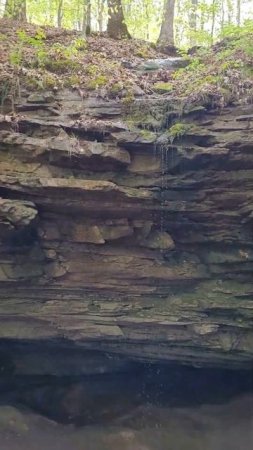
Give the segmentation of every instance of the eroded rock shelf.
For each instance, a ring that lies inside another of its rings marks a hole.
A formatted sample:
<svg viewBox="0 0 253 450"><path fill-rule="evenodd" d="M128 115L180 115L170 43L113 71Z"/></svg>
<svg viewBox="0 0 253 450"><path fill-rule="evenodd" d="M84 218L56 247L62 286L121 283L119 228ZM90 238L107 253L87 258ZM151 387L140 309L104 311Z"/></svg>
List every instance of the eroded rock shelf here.
<svg viewBox="0 0 253 450"><path fill-rule="evenodd" d="M253 154L252 150L253 106L234 106L218 112L195 108L184 113L183 120L190 124L182 135L171 138L167 129L179 115L179 109L164 99L143 98L136 101L136 108L122 109L119 102L95 98L82 99L78 93L65 90L56 94L30 95L23 91L16 107L18 115L13 117L7 109L0 117L0 233L1 238L0 275L0 338L19 342L63 342L85 350L96 350L136 360L155 362L170 361L197 366L240 368L252 368L253 344L253 285L252 281L253 263Z"/></svg>

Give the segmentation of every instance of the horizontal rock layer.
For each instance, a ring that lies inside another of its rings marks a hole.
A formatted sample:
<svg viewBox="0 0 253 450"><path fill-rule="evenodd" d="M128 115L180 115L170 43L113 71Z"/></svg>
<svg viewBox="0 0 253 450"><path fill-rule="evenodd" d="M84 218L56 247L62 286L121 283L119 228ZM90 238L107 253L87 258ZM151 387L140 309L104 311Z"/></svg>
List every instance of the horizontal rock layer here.
<svg viewBox="0 0 253 450"><path fill-rule="evenodd" d="M253 221L253 107L235 106L218 113L197 108L186 111L183 120L190 124L180 136L171 136L168 128L179 115L178 108L165 101L159 103L156 99L141 99L130 112L122 111L119 103L100 99L82 99L77 93L66 91L52 96L42 96L39 102L24 92L16 108L18 115L13 116L7 111L0 116L0 248L0 338L21 341L70 342L87 350L97 350L146 361L171 361L198 366L252 367L253 345L253 285L252 281L253 263L252 225Z"/></svg>

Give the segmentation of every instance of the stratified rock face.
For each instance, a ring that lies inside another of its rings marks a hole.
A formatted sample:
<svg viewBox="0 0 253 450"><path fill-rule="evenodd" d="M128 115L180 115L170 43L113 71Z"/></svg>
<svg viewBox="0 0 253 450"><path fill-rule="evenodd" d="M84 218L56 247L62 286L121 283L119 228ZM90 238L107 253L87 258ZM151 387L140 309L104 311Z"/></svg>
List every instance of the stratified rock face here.
<svg viewBox="0 0 253 450"><path fill-rule="evenodd" d="M148 100L141 100L137 110L141 122L151 121L152 132L131 127L137 116L136 111L126 118L118 102L95 99L82 99L77 93L66 91L54 96L28 96L25 92L17 108L19 115L14 119L7 115L0 116L0 218L1 248L0 273L0 337L7 339L56 342L60 339L76 343L85 349L100 350L140 360L159 361L167 360L200 366L251 367L253 352L253 285L252 281L253 263L252 225L253 221L253 107L232 107L219 113L205 112L201 107L187 112L186 119L191 126L172 138L167 126L179 113L169 105L149 105Z"/></svg>

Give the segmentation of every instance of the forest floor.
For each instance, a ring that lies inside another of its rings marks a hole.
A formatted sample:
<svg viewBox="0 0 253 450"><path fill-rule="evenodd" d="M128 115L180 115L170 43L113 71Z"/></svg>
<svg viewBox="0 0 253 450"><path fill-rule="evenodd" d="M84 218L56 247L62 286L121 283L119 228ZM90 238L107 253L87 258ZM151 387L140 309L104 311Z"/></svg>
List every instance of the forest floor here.
<svg viewBox="0 0 253 450"><path fill-rule="evenodd" d="M160 53L149 43L132 39L128 40L113 40L104 35L93 35L85 39L76 31L26 24L22 25L8 19L0 19L0 101L1 105L9 95L14 95L22 85L34 92L46 90L56 91L62 88L69 88L78 91L83 98L92 94L98 97L118 99L127 105L132 103L136 97L145 95L160 96L180 99L185 103L210 107L222 107L240 101L253 102L253 33L246 32L225 40L209 49L201 48L193 56L183 55L187 62L187 67L175 70L160 68L153 70L145 69L145 61L168 58Z"/></svg>

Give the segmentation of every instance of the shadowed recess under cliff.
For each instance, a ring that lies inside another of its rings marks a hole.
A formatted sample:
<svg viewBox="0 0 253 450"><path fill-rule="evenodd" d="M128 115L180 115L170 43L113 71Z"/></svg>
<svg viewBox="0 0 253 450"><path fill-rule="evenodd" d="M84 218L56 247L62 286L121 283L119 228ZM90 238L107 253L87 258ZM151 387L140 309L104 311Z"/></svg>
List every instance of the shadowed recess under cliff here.
<svg viewBox="0 0 253 450"><path fill-rule="evenodd" d="M133 363L124 358L92 351L84 351L63 342L53 346L51 342L29 343L17 343L3 340L0 347L0 436L2 444L8 450L67 450L116 450L120 447L125 450L203 450L244 450L250 447L252 439L252 372L247 371L216 369L197 369L167 364L149 364Z"/></svg>

